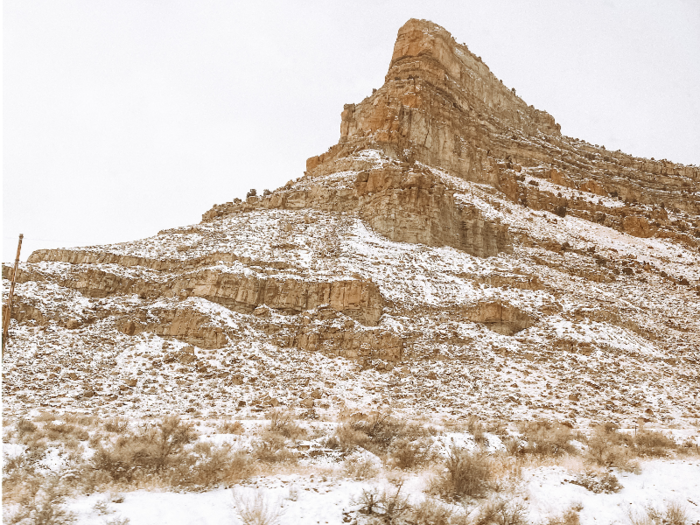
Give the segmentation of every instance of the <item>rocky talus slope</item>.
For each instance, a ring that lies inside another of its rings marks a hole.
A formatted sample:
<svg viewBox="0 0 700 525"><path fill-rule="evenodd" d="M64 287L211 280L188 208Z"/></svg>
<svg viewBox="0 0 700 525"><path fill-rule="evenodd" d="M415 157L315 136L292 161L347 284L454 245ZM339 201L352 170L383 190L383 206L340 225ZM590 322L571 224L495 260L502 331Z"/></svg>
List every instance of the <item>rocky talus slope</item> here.
<svg viewBox="0 0 700 525"><path fill-rule="evenodd" d="M534 418L628 422L641 418L665 424L687 425L700 418L700 168L635 157L562 135L553 117L528 105L500 81L477 56L432 22L411 19L400 29L384 85L362 101L342 109L339 143L307 161L307 172L278 189L212 207L199 224L163 231L148 239L112 245L37 251L20 267L10 345L3 358L4 413L17 414L37 406L144 415L163 412L232 413L280 405L333 411L345 406L390 405L397 410L519 419ZM11 268L3 266L4 290Z"/></svg>

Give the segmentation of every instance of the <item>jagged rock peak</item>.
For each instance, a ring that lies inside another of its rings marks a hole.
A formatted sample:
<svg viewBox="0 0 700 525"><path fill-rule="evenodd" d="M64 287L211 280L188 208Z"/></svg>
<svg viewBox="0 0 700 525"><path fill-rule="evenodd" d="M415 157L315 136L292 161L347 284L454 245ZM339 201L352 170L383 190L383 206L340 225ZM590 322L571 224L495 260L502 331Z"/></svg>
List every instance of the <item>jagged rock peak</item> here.
<svg viewBox="0 0 700 525"><path fill-rule="evenodd" d="M457 43L447 30L429 21L410 19L399 31L384 85L358 104L345 104L341 115L340 140L325 153L307 159L307 174L312 177L337 171L338 161L363 150L377 150L388 157L412 165L416 162L445 171L464 180L487 184L507 194L509 198L522 203L529 202L525 192L517 190L516 175L508 170L520 171L519 167L540 169L540 176L569 188L598 188L592 193L617 196L627 201L678 208L694 214L700 210L700 199L693 197L693 189L700 180L700 169L671 162L637 158L562 135L559 126L551 115L528 105L492 73L487 66L464 45ZM568 203L549 204L550 211Z"/></svg>
<svg viewBox="0 0 700 525"><path fill-rule="evenodd" d="M441 26L426 20L411 19L399 29L389 70L385 79L387 83L411 77L432 81L434 85L456 83L458 88L454 95L471 96L483 105L483 109L493 112L513 126L539 129L547 133L560 133L560 127L549 114L529 106L515 94L515 90L507 88L490 70L481 58L471 53L466 45L457 43L450 33Z"/></svg>
<svg viewBox="0 0 700 525"><path fill-rule="evenodd" d="M512 134L560 136L560 127L549 114L529 106L492 74L488 67L464 45L458 44L446 29L429 21L411 19L399 30L391 61L384 85L359 104L346 104L342 113L341 135L338 147L331 149L326 155L310 158L306 168L311 169L327 160L345 154L349 148L380 147L390 156L405 160L416 160L445 169L466 179L481 180L490 153L501 153L493 142L495 136Z"/></svg>

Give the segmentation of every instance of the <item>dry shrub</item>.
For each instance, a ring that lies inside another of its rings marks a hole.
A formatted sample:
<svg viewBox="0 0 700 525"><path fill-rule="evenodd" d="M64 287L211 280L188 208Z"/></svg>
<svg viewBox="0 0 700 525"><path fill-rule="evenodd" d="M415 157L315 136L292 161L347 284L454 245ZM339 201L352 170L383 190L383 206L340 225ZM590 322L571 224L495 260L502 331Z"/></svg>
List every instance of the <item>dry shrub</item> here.
<svg viewBox="0 0 700 525"><path fill-rule="evenodd" d="M373 515L378 513L380 495L377 489L367 489L363 488L361 493L356 497L352 497L350 500L350 504L359 506L359 512L368 515Z"/></svg>
<svg viewBox="0 0 700 525"><path fill-rule="evenodd" d="M235 491L234 490L233 495L236 512L243 525L278 525L283 512L280 503L267 500L262 492L257 492L252 496L247 497Z"/></svg>
<svg viewBox="0 0 700 525"><path fill-rule="evenodd" d="M350 425L343 423L337 427L334 435L327 440L326 445L330 448L340 449L346 452L350 451L358 447L364 448L365 444L369 442L369 437L364 432L353 429Z"/></svg>
<svg viewBox="0 0 700 525"><path fill-rule="evenodd" d="M121 434L127 432L128 428L128 421L118 417L115 417L105 422L104 427L105 431L112 433Z"/></svg>
<svg viewBox="0 0 700 525"><path fill-rule="evenodd" d="M386 491L383 492L380 498L379 504L382 511L385 523L392 524L401 519L405 514L411 510L409 503L407 498L401 495L401 491L403 482L400 482L397 486L396 491L392 494Z"/></svg>
<svg viewBox="0 0 700 525"><path fill-rule="evenodd" d="M81 414L67 413L62 416L64 422L71 424L85 427L89 427L94 426L99 419L92 415Z"/></svg>
<svg viewBox="0 0 700 525"><path fill-rule="evenodd" d="M67 525L75 522L75 516L64 508L65 493L57 476L50 476L40 485L20 502L20 506L14 514L5 512L3 523L11 525L19 524L44 525Z"/></svg>
<svg viewBox="0 0 700 525"><path fill-rule="evenodd" d="M59 416L51 412L42 410L38 415L34 417L34 421L37 422L46 422L53 421L59 419Z"/></svg>
<svg viewBox="0 0 700 525"><path fill-rule="evenodd" d="M248 452L241 450L234 450L230 444L216 445L205 442L196 444L190 453L185 456L171 477L171 484L182 487L207 488L223 485L228 485L239 482L252 476L255 471L254 461Z"/></svg>
<svg viewBox="0 0 700 525"><path fill-rule="evenodd" d="M631 436L617 432L616 429L608 427L602 427L597 429L596 433L588 442L588 447L586 453L586 458L598 466L607 467L615 467L628 472L635 471L638 467L634 459L635 454L634 447L634 441Z"/></svg>
<svg viewBox="0 0 700 525"><path fill-rule="evenodd" d="M371 479L377 476L379 470L375 464L370 458L362 457L351 457L346 459L343 465L343 471L344 477L358 481Z"/></svg>
<svg viewBox="0 0 700 525"><path fill-rule="evenodd" d="M649 505L645 507L644 511L641 515L631 512L627 514L632 525L689 525L690 521L684 507L679 502L670 502L663 508L659 508Z"/></svg>
<svg viewBox="0 0 700 525"><path fill-rule="evenodd" d="M87 441L90 437L88 432L85 429L75 425L63 422L60 423L52 421L45 424L42 430L50 441L66 441L71 439L76 439L80 441Z"/></svg>
<svg viewBox="0 0 700 525"><path fill-rule="evenodd" d="M113 445L107 448L99 446L92 459L92 466L98 471L105 473L114 481L123 481L130 482L138 478L156 473L161 473L176 466L182 460L181 455L186 445L196 440L198 436L191 423L185 423L175 416L167 416L154 425L147 425L140 427L137 431L120 436Z"/></svg>
<svg viewBox="0 0 700 525"><path fill-rule="evenodd" d="M513 439L508 441L506 445L508 451L517 455L530 454L542 456L560 456L566 453L570 454L574 454L578 451L570 442L577 437L572 432L570 428L560 423L547 421L537 421L535 422L523 422L519 425L519 429L523 435L522 439L526 443L522 445L519 440Z"/></svg>
<svg viewBox="0 0 700 525"><path fill-rule="evenodd" d="M18 421L17 427L20 439L27 435L35 432L38 427L32 422L23 418Z"/></svg>
<svg viewBox="0 0 700 525"><path fill-rule="evenodd" d="M369 414L354 414L347 418L342 424L338 426L334 435L327 443L331 448L339 448L345 451L352 450L357 447L363 448L379 456L387 454L393 443L399 439L409 443L429 436L429 432L418 424L411 424L392 416L390 411L376 411Z"/></svg>
<svg viewBox="0 0 700 525"><path fill-rule="evenodd" d="M580 518L579 514L583 507L583 506L579 504L573 505L563 513L558 516L551 517L547 520L546 525L580 525Z"/></svg>
<svg viewBox="0 0 700 525"><path fill-rule="evenodd" d="M287 438L294 439L294 440L306 437L307 433L306 429L298 424L292 411L275 409L269 413L269 419L270 421L268 429L271 432L275 432L280 434Z"/></svg>
<svg viewBox="0 0 700 525"><path fill-rule="evenodd" d="M410 523L417 525L455 525L463 523L467 524L467 520L463 513L461 513L435 499L427 499L414 506L411 512L411 519Z"/></svg>
<svg viewBox="0 0 700 525"><path fill-rule="evenodd" d="M497 499L486 503L479 509L479 513L475 521L472 521L473 525L527 525L527 521L525 515L525 508L523 504L516 502L509 502L503 499Z"/></svg>
<svg viewBox="0 0 700 525"><path fill-rule="evenodd" d="M92 473L88 468L82 480L86 490L94 491L104 484L110 482L138 485L143 484L167 486L188 489L199 489L231 484L250 477L254 471L254 460L247 452L234 450L230 444L216 445L206 442L194 443L198 436L192 424L171 416L150 425L143 425L134 431L119 436L115 442L106 446L98 445L91 461Z"/></svg>
<svg viewBox="0 0 700 525"><path fill-rule="evenodd" d="M570 483L581 486L592 492L599 494L601 493L610 494L619 492L623 488L616 476L611 473L605 472L601 473L597 473L590 471L578 474L575 479L570 481Z"/></svg>
<svg viewBox="0 0 700 525"><path fill-rule="evenodd" d="M422 466L430 462L433 457L431 449L432 441L427 438L422 438L411 440L408 438L400 438L393 441L388 451L388 462L393 466L402 469L409 469Z"/></svg>
<svg viewBox="0 0 700 525"><path fill-rule="evenodd" d="M275 432L265 431L260 438L253 443L252 455L258 460L267 463L282 463L295 462L298 456L287 447L285 438L281 435Z"/></svg>
<svg viewBox="0 0 700 525"><path fill-rule="evenodd" d="M637 433L634 439L637 455L645 457L664 457L668 456L670 452L674 450L678 447L675 441L662 433L657 431L650 431L644 430Z"/></svg>
<svg viewBox="0 0 700 525"><path fill-rule="evenodd" d="M245 429L240 421L225 421L220 424L217 428L217 432L221 434L233 434L240 435L245 433Z"/></svg>
<svg viewBox="0 0 700 525"><path fill-rule="evenodd" d="M466 427L468 432L472 435L476 443L482 445L487 445L488 441L485 436L485 428L481 421L475 416L470 416L467 421Z"/></svg>
<svg viewBox="0 0 700 525"><path fill-rule="evenodd" d="M375 489L364 489L357 497L350 500L351 505L358 505L360 513L371 516L374 515L380 516L382 521L387 524L391 524L395 523L412 510L407 498L401 495L402 483L399 483L395 491L392 495L387 491L380 492Z"/></svg>
<svg viewBox="0 0 700 525"><path fill-rule="evenodd" d="M445 463L446 470L433 481L433 491L447 498L455 500L461 500L468 497L477 498L485 496L491 487L490 483L492 478L491 461L486 455L480 452L472 453L463 449L453 448L450 453Z"/></svg>

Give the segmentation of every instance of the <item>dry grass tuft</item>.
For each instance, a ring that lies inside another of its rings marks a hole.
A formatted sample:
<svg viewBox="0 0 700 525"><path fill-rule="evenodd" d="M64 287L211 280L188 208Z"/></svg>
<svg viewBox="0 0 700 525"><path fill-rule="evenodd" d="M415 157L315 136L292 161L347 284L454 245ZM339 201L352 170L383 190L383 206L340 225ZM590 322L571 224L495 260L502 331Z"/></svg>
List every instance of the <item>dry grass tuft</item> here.
<svg viewBox="0 0 700 525"><path fill-rule="evenodd" d="M128 430L128 421L121 418L117 417L109 420L105 422L104 427L105 431L112 433L121 434L125 434Z"/></svg>
<svg viewBox="0 0 700 525"><path fill-rule="evenodd" d="M580 518L579 514L582 509L583 511L583 506L579 504L574 504L562 514L558 516L551 517L547 520L546 525L580 525Z"/></svg>
<svg viewBox="0 0 700 525"><path fill-rule="evenodd" d="M245 433L245 429L240 421L223 421L217 428L217 432L221 434L230 434L241 435Z"/></svg>
<svg viewBox="0 0 700 525"><path fill-rule="evenodd" d="M369 458L357 457L350 457L344 461L342 473L344 477L358 481L361 481L371 479L377 476L379 472L379 470L373 461Z"/></svg>
<svg viewBox="0 0 700 525"><path fill-rule="evenodd" d="M522 503L516 502L510 502L504 499L498 498L487 502L480 507L478 515L475 520L470 523L473 525L528 525L525 515L526 508Z"/></svg>
<svg viewBox="0 0 700 525"><path fill-rule="evenodd" d="M665 508L660 508L650 505L646 506L642 514L638 514L631 511L627 515L632 525L689 525L690 521L684 507L679 502L671 502L666 504Z"/></svg>
<svg viewBox="0 0 700 525"><path fill-rule="evenodd" d="M307 432L305 428L299 425L292 411L275 409L271 411L268 415L270 421L268 429L271 432L275 432L287 438L295 440L303 438L307 436Z"/></svg>
<svg viewBox="0 0 700 525"><path fill-rule="evenodd" d="M480 452L474 453L461 449L453 448L445 463L446 471L433 479L432 490L446 498L458 501L467 498L477 498L484 497L491 488L492 472L492 461L484 454Z"/></svg>
<svg viewBox="0 0 700 525"><path fill-rule="evenodd" d="M411 523L418 525L457 525L462 523L467 524L467 519L463 512L455 510L451 507L435 499L427 499L413 507L411 514Z"/></svg>
<svg viewBox="0 0 700 525"><path fill-rule="evenodd" d="M253 495L248 497L236 491L233 491L233 497L236 512L243 525L275 525L279 524L283 511L279 502L273 502L265 498L263 492L257 492Z"/></svg>

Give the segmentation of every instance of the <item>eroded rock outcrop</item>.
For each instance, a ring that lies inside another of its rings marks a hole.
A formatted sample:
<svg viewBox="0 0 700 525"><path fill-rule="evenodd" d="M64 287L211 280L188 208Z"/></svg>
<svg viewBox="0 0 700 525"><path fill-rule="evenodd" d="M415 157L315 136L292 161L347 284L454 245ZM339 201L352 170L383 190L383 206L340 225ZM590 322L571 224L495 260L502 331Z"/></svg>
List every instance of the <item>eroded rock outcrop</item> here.
<svg viewBox="0 0 700 525"><path fill-rule="evenodd" d="M466 311L466 318L473 322L483 324L492 331L505 335L513 335L535 324L535 319L530 315L511 305L500 302L487 302L480 304Z"/></svg>

